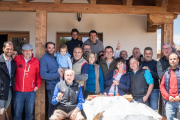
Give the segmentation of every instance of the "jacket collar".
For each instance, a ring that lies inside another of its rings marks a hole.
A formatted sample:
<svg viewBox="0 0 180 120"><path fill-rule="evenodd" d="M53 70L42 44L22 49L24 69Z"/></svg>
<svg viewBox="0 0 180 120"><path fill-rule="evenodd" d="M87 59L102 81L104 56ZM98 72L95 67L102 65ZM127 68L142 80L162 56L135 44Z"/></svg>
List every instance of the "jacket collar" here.
<svg viewBox="0 0 180 120"><path fill-rule="evenodd" d="M112 77L115 78L119 72L118 70L115 70L115 75ZM124 72L121 74L123 75L127 73L127 71L125 69Z"/></svg>

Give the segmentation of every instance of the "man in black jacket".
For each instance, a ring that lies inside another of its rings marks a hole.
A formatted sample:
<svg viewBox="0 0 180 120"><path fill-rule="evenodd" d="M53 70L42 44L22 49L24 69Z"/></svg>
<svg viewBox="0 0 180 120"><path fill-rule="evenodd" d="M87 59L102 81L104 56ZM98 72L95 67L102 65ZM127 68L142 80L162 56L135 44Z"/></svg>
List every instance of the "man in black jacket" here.
<svg viewBox="0 0 180 120"><path fill-rule="evenodd" d="M0 109L5 108L7 110L8 107L10 103L12 97L12 93L14 89L15 80L15 76L13 75L15 75L16 65L14 61L11 56L12 56L14 48L13 47L13 43L8 41L4 43L3 48L4 54L3 52L0 56Z"/></svg>
<svg viewBox="0 0 180 120"><path fill-rule="evenodd" d="M68 51L71 56L72 59L73 56L73 51L75 47L82 47L82 43L83 45L82 41L78 40L79 32L77 29L72 29L71 33L72 39L71 41L66 42L67 48L68 46Z"/></svg>

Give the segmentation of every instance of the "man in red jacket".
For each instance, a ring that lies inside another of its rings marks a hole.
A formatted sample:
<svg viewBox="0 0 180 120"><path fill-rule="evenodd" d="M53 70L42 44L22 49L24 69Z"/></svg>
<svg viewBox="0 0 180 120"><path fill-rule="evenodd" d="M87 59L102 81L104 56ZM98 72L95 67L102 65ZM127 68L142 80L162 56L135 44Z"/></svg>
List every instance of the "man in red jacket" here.
<svg viewBox="0 0 180 120"><path fill-rule="evenodd" d="M41 79L39 71L39 60L33 56L33 47L29 44L24 44L22 47L22 55L19 55L14 58L14 60L17 66L15 77L15 82L14 105L14 113L13 120L20 120L22 119L22 115L23 107L25 107L25 120L33 120L33 113L35 101L36 91L40 88L41 84Z"/></svg>
<svg viewBox="0 0 180 120"><path fill-rule="evenodd" d="M176 53L171 53L169 57L169 62L170 66L163 75L162 78L160 86L160 89L162 96L164 99L165 108L167 120L173 120L173 119L175 116L176 108L180 113L180 68L178 66L179 61L178 56Z"/></svg>

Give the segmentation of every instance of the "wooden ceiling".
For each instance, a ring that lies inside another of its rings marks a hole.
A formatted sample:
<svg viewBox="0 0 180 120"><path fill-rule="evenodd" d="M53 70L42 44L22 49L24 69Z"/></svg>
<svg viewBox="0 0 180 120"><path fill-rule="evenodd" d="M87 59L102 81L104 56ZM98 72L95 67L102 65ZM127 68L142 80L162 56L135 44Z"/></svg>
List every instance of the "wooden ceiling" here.
<svg viewBox="0 0 180 120"><path fill-rule="evenodd" d="M130 14L147 15L153 13L173 13L180 14L180 0L87 0L90 4L86 4L62 3L63 0L48 0L48 2L43 2L43 0L39 0L42 2L36 2L36 0L16 0L9 2L5 0L0 0L0 11L15 11L34 12L37 10L45 10L48 12L56 12L75 13L91 13L110 14Z"/></svg>

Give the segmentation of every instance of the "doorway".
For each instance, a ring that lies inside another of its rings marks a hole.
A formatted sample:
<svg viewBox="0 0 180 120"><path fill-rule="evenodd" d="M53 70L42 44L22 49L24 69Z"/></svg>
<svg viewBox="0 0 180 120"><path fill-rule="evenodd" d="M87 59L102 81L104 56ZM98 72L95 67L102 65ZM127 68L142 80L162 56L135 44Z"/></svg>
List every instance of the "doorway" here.
<svg viewBox="0 0 180 120"><path fill-rule="evenodd" d="M8 35L0 35L0 56L3 52L3 46L4 42L8 41L7 40Z"/></svg>

